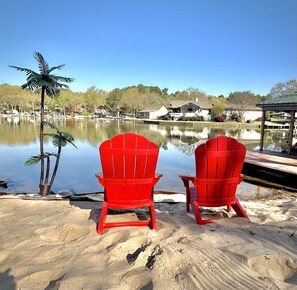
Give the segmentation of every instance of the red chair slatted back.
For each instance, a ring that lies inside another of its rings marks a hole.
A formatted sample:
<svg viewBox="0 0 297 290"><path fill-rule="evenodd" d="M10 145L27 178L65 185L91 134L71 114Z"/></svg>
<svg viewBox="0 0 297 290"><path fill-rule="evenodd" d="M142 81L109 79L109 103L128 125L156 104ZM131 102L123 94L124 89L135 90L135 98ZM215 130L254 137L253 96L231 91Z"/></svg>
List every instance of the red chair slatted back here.
<svg viewBox="0 0 297 290"><path fill-rule="evenodd" d="M106 193L106 198L108 202L115 201L119 202L120 201L147 200L151 199L152 189L154 185L154 177L158 159L159 149L157 145L143 136L132 133L126 133L117 135L111 139L104 142L100 145L99 150L101 160Z"/></svg>
<svg viewBox="0 0 297 290"><path fill-rule="evenodd" d="M235 196L237 186L241 180L240 175L243 165L246 153L246 149L244 145L240 143L235 139L224 136L218 136L220 137L210 139L205 143L198 146L195 151L196 171L196 177L195 184L198 189L198 201L205 201L210 200L210 203L219 205L232 200Z"/></svg>

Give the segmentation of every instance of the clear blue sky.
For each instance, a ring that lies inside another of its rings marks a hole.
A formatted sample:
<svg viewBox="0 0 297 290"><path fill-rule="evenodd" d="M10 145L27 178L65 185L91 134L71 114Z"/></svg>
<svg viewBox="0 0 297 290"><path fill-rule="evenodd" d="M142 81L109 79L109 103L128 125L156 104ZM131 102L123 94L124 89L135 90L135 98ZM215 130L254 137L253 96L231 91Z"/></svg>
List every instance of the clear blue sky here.
<svg viewBox="0 0 297 290"><path fill-rule="evenodd" d="M75 78L75 82L69 86L74 91L85 91L92 86L106 90L140 84L158 86L162 89L166 87L172 92L193 87L201 90L210 95L227 95L231 92L249 90L257 94L266 95L275 84L297 78L297 0L136 0L53 0L49 1L31 0L0 0L0 83L19 85L25 83L25 74L11 69L7 65L14 65L39 70L33 55L35 51L40 51L51 66L66 64L65 68L56 74Z"/></svg>

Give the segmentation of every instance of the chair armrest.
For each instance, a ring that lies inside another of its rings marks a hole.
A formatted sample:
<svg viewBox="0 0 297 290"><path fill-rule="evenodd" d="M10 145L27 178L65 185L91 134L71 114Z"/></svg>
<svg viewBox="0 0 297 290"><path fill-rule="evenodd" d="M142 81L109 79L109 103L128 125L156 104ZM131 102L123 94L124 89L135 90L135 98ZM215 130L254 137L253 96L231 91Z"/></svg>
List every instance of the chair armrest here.
<svg viewBox="0 0 297 290"><path fill-rule="evenodd" d="M159 179L163 176L163 174L157 173L155 173L154 178Z"/></svg>
<svg viewBox="0 0 297 290"><path fill-rule="evenodd" d="M189 181L193 181L195 178L194 176L188 175L179 175L179 176L182 180L184 184L185 187L189 187Z"/></svg>
<svg viewBox="0 0 297 290"><path fill-rule="evenodd" d="M156 184L163 175L164 174L155 173L153 182L153 186Z"/></svg>
<svg viewBox="0 0 297 290"><path fill-rule="evenodd" d="M103 174L102 172L98 172L100 173L96 173L95 175L97 178L99 183L104 187L105 187L105 184Z"/></svg>
<svg viewBox="0 0 297 290"><path fill-rule="evenodd" d="M99 178L103 177L103 173L102 172L99 172L95 173L95 175L98 179Z"/></svg>
<svg viewBox="0 0 297 290"><path fill-rule="evenodd" d="M179 175L179 176L182 180L186 189L186 209L188 213L190 210L191 194L190 184L189 184L191 180L192 184L194 179L195 181L195 177L190 175Z"/></svg>
<svg viewBox="0 0 297 290"><path fill-rule="evenodd" d="M240 173L239 179L239 183L243 181L244 179L244 174Z"/></svg>

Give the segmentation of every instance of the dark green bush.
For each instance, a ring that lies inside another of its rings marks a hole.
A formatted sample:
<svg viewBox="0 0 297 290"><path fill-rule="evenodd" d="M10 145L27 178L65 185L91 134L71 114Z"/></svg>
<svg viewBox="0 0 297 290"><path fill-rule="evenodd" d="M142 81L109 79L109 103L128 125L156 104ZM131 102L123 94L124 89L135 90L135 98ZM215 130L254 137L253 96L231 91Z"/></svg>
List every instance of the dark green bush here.
<svg viewBox="0 0 297 290"><path fill-rule="evenodd" d="M181 116L183 117L178 118L178 121L204 121L204 117L203 116L199 116L189 117Z"/></svg>

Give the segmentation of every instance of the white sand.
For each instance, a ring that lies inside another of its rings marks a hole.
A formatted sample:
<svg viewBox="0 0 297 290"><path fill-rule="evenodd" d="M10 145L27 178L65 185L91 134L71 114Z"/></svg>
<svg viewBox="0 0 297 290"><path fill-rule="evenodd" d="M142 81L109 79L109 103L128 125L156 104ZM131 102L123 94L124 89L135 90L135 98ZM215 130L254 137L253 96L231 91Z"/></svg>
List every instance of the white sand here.
<svg viewBox="0 0 297 290"><path fill-rule="evenodd" d="M101 202L63 200L59 201L37 200L25 200L13 197L3 196L0 200L0 290L27 289L68 289L185 289L297 289L297 196L291 196L286 199L241 202L250 217L250 221L243 218L223 218L213 224L201 226L196 224L192 213L185 213L185 203L172 204L156 203L157 230L153 231L146 227L135 227L115 228L107 230L101 236L96 234L96 223L100 214Z"/></svg>

